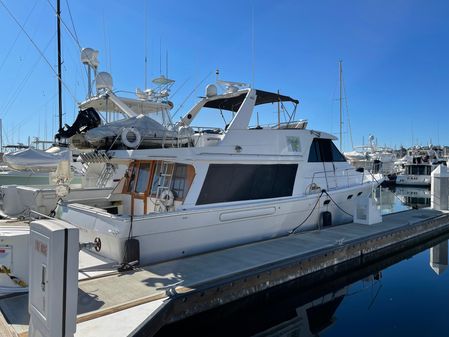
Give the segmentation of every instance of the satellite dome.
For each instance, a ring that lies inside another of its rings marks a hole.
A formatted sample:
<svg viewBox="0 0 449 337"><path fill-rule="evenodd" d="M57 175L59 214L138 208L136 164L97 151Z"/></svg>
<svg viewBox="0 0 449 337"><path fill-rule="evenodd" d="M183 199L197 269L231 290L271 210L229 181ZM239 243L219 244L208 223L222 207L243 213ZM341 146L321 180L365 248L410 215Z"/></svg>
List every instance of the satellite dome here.
<svg viewBox="0 0 449 337"><path fill-rule="evenodd" d="M212 97L217 95L217 87L213 84L209 84L206 88L206 97Z"/></svg>
<svg viewBox="0 0 449 337"><path fill-rule="evenodd" d="M99 72L95 78L96 86L97 91L100 91L102 89L107 89L112 90L113 86L113 82L112 77L108 72Z"/></svg>
<svg viewBox="0 0 449 337"><path fill-rule="evenodd" d="M95 50L91 48L83 48L81 51L81 62L84 64L89 65L96 68L99 64L98 57L99 51Z"/></svg>

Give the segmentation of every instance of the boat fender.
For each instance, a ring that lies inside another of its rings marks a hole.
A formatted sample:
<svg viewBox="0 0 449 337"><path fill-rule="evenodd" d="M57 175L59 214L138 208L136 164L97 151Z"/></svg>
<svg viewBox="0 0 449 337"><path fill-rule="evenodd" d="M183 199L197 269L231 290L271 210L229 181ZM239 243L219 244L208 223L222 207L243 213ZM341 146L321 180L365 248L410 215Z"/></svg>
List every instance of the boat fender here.
<svg viewBox="0 0 449 337"><path fill-rule="evenodd" d="M174 203L174 195L172 191L170 190L163 190L160 195L160 200L163 205L167 207L169 207L173 205Z"/></svg>
<svg viewBox="0 0 449 337"><path fill-rule="evenodd" d="M125 250L124 263L127 264L131 263L136 264L138 264L140 259L140 244L138 240L136 239L130 238L125 241Z"/></svg>
<svg viewBox="0 0 449 337"><path fill-rule="evenodd" d="M123 144L129 148L136 148L139 146L142 139L140 132L135 128L133 127L126 127L128 128L124 128L121 134L121 139ZM131 139L127 138L130 136Z"/></svg>

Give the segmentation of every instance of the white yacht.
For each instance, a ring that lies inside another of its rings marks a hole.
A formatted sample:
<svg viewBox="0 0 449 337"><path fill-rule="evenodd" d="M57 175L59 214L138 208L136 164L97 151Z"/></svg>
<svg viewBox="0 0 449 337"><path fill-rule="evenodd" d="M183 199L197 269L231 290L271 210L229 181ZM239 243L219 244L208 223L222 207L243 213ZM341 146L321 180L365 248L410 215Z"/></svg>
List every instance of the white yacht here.
<svg viewBox="0 0 449 337"><path fill-rule="evenodd" d="M373 174L381 174L385 179L385 183L394 182L398 173L395 165L396 157L392 149L378 146L373 135L369 135L369 144L355 147L353 151L343 153L348 161L356 168L362 168Z"/></svg>
<svg viewBox="0 0 449 337"><path fill-rule="evenodd" d="M418 149L416 148L409 151L409 153L396 164L402 166L403 170L401 174L398 174L396 181L396 185L425 186L431 186L431 173L440 164L446 165L446 161L440 159L437 152L431 148L428 150Z"/></svg>
<svg viewBox="0 0 449 337"><path fill-rule="evenodd" d="M293 232L318 228L323 225L351 222L358 203L368 198L374 183L369 175L355 170L346 160L333 143L336 138L328 133L306 129L306 121L293 121L294 113L288 114L289 120L266 126L249 127L255 107L266 103L285 108L286 104L291 103L295 112L298 101L290 97L246 87L240 83L226 82L226 92L218 94L216 85L208 85L205 96L181 118L176 127L190 130L191 140L187 142L161 144L161 148L112 149L101 154L108 157L111 164L127 165L128 169L112 194L113 198L107 206L97 207L84 203L60 202L55 216L80 228L80 242L96 242L94 253L121 263L126 263L137 260L143 265L241 244L287 235ZM221 113L229 111L233 118L221 128L206 129L192 127L201 110L207 114L217 110Z"/></svg>

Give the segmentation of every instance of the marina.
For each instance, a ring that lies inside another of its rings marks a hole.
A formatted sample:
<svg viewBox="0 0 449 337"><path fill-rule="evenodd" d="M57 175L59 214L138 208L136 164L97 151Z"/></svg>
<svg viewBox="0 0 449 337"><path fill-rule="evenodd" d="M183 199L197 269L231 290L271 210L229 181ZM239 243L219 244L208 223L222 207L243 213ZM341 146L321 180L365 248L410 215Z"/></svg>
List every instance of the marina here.
<svg viewBox="0 0 449 337"><path fill-rule="evenodd" d="M449 7L438 2L430 4L384 4L352 3L345 11L332 4L318 8L314 3L230 3L219 8L213 3L164 3L163 12L156 1L138 0L134 5L51 1L29 4L0 0L0 29L5 52L0 51L0 325L1 337L188 336L335 336L444 335L449 331L443 323L449 307L434 295L447 284L449 222L449 138L440 129L446 117L444 94L449 87L445 74L449 51L421 34L443 35ZM335 13L344 15L349 30L335 20ZM431 66L419 52L423 50L435 59ZM422 303L410 307L414 291ZM33 53L39 56L26 74Z"/></svg>
<svg viewBox="0 0 449 337"><path fill-rule="evenodd" d="M110 270L113 275L99 276L79 280L79 300L77 322L77 330L80 335L90 335L92 325L111 336L132 334L150 336L157 332L162 326L241 298L279 285L292 280L313 274L317 277L330 277L340 268L347 268L353 263L357 266L393 254L440 236L449 231L449 216L447 212L423 209L406 211L384 216L383 222L375 225L347 224L293 235L285 237L237 247L224 250L140 268L130 273L118 274ZM27 294L1 299L0 306L14 336L27 331L27 325L19 324L28 321L27 306ZM122 325L120 330L110 331L110 320L131 313L135 319ZM122 293L117 290L127 288L133 291Z"/></svg>

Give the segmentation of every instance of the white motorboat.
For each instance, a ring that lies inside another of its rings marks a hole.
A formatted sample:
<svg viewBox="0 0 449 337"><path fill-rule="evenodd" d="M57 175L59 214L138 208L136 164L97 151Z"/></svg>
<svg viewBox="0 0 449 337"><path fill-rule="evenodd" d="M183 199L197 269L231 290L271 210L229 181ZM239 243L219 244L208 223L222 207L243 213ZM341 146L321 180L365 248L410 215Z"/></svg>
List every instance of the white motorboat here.
<svg viewBox="0 0 449 337"><path fill-rule="evenodd" d="M137 260L143 265L241 244L287 235L293 232L318 228L322 225L347 223L352 220L358 203L367 199L374 184L371 177L354 169L331 141L337 139L328 133L306 129L307 122L293 120L294 114L288 114L291 118L285 123L265 126L249 127L254 108L263 104L277 103L278 109L291 102L296 112L297 100L290 97L245 87L240 83L228 82L224 94L218 94L216 85L208 85L205 96L181 118L176 127L191 128L200 110L230 111L233 119L223 128L197 129L187 144L154 149L114 150L105 152L111 163L128 165L127 172L113 192L114 199L107 205L96 207L88 204L61 202L56 210L56 216L80 228L80 241L85 242L96 242L96 253L120 263L126 263Z"/></svg>
<svg viewBox="0 0 449 337"><path fill-rule="evenodd" d="M397 159L391 148L377 146L374 135L369 135L369 144L355 147L353 151L343 153L348 161L356 168L362 168L373 174L380 174L385 178L385 182L394 182L398 173L395 164Z"/></svg>
<svg viewBox="0 0 449 337"><path fill-rule="evenodd" d="M431 186L431 173L440 164L446 165L446 161L440 159L436 151L432 149L427 150L417 149L412 149L406 156L395 164L403 168L402 173L397 176L396 183L398 185L423 186Z"/></svg>

